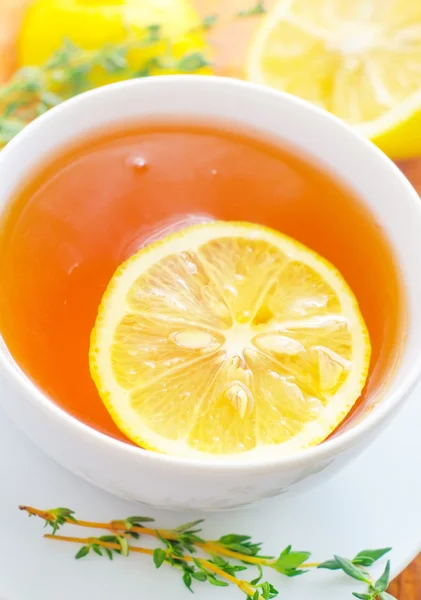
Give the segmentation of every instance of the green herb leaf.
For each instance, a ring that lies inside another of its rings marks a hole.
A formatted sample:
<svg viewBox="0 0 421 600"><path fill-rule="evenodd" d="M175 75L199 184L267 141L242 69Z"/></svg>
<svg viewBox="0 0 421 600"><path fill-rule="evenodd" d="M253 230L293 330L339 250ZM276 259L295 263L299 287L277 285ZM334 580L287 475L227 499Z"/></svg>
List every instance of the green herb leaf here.
<svg viewBox="0 0 421 600"><path fill-rule="evenodd" d="M250 584L253 585L257 585L261 580L263 576L263 570L261 566L260 565L256 565L257 569L258 569L259 575L258 577L250 581Z"/></svg>
<svg viewBox="0 0 421 600"><path fill-rule="evenodd" d="M246 535L228 534L219 538L218 542L226 546L230 545L234 543L240 543L248 541L252 538L251 537Z"/></svg>
<svg viewBox="0 0 421 600"><path fill-rule="evenodd" d="M204 521L204 519L200 519L198 520L186 523L174 529L174 531L182 533L186 531L190 530L196 526Z"/></svg>
<svg viewBox="0 0 421 600"><path fill-rule="evenodd" d="M253 596L253 600L259 600L259 597L260 595L258 590L257 589Z"/></svg>
<svg viewBox="0 0 421 600"><path fill-rule="evenodd" d="M156 548L153 553L153 560L156 568L160 568L164 562L167 556L165 551L161 548Z"/></svg>
<svg viewBox="0 0 421 600"><path fill-rule="evenodd" d="M213 575L209 573L208 572L207 579L212 585L220 587L224 587L228 586L228 583L224 581L222 581L218 579Z"/></svg>
<svg viewBox="0 0 421 600"><path fill-rule="evenodd" d="M198 581L203 582L207 580L207 575L205 572L201 571L196 571L192 573L191 572L192 577Z"/></svg>
<svg viewBox="0 0 421 600"><path fill-rule="evenodd" d="M336 560L332 559L319 564L317 568L320 569L337 570L341 569L341 568L339 564Z"/></svg>
<svg viewBox="0 0 421 600"><path fill-rule="evenodd" d="M308 552L296 551L292 551L289 545L280 555L276 561L270 564L271 568L272 568L281 573L290 577L295 576L301 574L306 571L297 571L297 568L303 564L312 555Z"/></svg>
<svg viewBox="0 0 421 600"><path fill-rule="evenodd" d="M381 592L379 598L380 596L380 600L398 600L395 597L390 594L386 592Z"/></svg>
<svg viewBox="0 0 421 600"><path fill-rule="evenodd" d="M117 536L117 539L120 546L122 556L128 556L129 554L129 546L127 538L126 538L122 536Z"/></svg>
<svg viewBox="0 0 421 600"><path fill-rule="evenodd" d="M259 15L264 14L267 12L262 1L260 0L255 5L248 9L237 12L236 16L239 17L246 17Z"/></svg>
<svg viewBox="0 0 421 600"><path fill-rule="evenodd" d="M194 52L183 57L177 64L177 70L188 73L194 72L210 64L203 54L204 53L198 52Z"/></svg>
<svg viewBox="0 0 421 600"><path fill-rule="evenodd" d="M92 548L94 552L100 556L103 556L101 548L98 544L92 544Z"/></svg>
<svg viewBox="0 0 421 600"><path fill-rule="evenodd" d="M391 551L391 548L371 549L363 550L356 555L353 560L352 559L353 564L357 564L368 567L384 556L386 554Z"/></svg>
<svg viewBox="0 0 421 600"><path fill-rule="evenodd" d="M154 522L154 519L149 517L135 516L131 516L133 517L129 517L123 521L125 521L133 526L139 526L143 523Z"/></svg>
<svg viewBox="0 0 421 600"><path fill-rule="evenodd" d="M105 535L98 538L100 541L108 543L112 543L119 544L117 536L111 535Z"/></svg>
<svg viewBox="0 0 421 600"><path fill-rule="evenodd" d="M193 593L193 591L191 588L192 578L190 573L189 572L185 572L183 576L183 581L186 587Z"/></svg>
<svg viewBox="0 0 421 600"><path fill-rule="evenodd" d="M112 551L108 548L104 548L104 550L106 554L110 560L114 560L113 559Z"/></svg>
<svg viewBox="0 0 421 600"><path fill-rule="evenodd" d="M260 585L261 589L261 596L266 600L268 600L270 597L270 586L268 582L265 582Z"/></svg>
<svg viewBox="0 0 421 600"><path fill-rule="evenodd" d="M112 52L109 52L100 59L99 64L109 73L119 73L127 69L128 64L127 60L125 56L126 52L125 50L119 50L117 49Z"/></svg>
<svg viewBox="0 0 421 600"><path fill-rule="evenodd" d="M76 513L74 511L67 508L59 507L50 511L46 511L56 516L63 517L70 520L71 521L76 523L77 522L75 518L72 516Z"/></svg>
<svg viewBox="0 0 421 600"><path fill-rule="evenodd" d="M341 569L349 576L357 580L362 581L369 584L370 582L360 568L354 566L350 560L336 555L334 557L340 566Z"/></svg>
<svg viewBox="0 0 421 600"><path fill-rule="evenodd" d="M373 600L372 594L358 593L353 592L352 595L360 600Z"/></svg>
<svg viewBox="0 0 421 600"><path fill-rule="evenodd" d="M168 540L163 537L160 533L159 530L155 530L156 535L157 537L167 548L172 549L172 543Z"/></svg>
<svg viewBox="0 0 421 600"><path fill-rule="evenodd" d="M75 557L75 559L79 559L89 554L90 550L89 546L82 546L76 554Z"/></svg>
<svg viewBox="0 0 421 600"><path fill-rule="evenodd" d="M47 105L47 106L52 107L57 105L61 103L63 100L61 97L56 94L49 91L46 91L42 93L41 92L40 97L41 101Z"/></svg>
<svg viewBox="0 0 421 600"><path fill-rule="evenodd" d="M202 26L206 31L210 29L211 27L215 25L218 19L216 15L207 15L202 21Z"/></svg>
<svg viewBox="0 0 421 600"><path fill-rule="evenodd" d="M149 42L155 42L160 40L161 38L161 25L157 24L154 24L150 25L146 28L148 36L148 38L147 38Z"/></svg>
<svg viewBox="0 0 421 600"><path fill-rule="evenodd" d="M390 575L390 560L388 560L385 569L383 573L378 580L374 583L374 588L376 592L380 593L384 592L387 588L389 583Z"/></svg>

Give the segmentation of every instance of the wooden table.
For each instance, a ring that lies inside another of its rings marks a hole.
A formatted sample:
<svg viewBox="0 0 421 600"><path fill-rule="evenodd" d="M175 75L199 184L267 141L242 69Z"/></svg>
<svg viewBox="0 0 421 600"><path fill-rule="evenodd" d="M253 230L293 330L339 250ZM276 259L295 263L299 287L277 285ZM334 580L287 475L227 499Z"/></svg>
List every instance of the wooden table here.
<svg viewBox="0 0 421 600"><path fill-rule="evenodd" d="M400 600L421 600L421 554L413 562L390 586L390 593ZM421 196L421 159L416 159L398 164L402 170L420 194ZM421 530L420 535L421 538Z"/></svg>
<svg viewBox="0 0 421 600"><path fill-rule="evenodd" d="M16 64L16 40L25 6L32 0L0 0L0 83L8 78ZM253 23L250 21L242 24L237 23L227 29L227 22L221 24L218 41L216 59L219 63L220 71L233 76L235 67L243 53L244 47L253 27ZM421 555L391 584L389 592L400 600L421 600ZM193 0L202 14L233 14L238 7L243 7L248 4L250 0ZM421 195L421 159L398 164ZM275 0L267 0L267 6ZM253 0L249 4L254 4Z"/></svg>
<svg viewBox="0 0 421 600"><path fill-rule="evenodd" d="M399 600L421 600L421 554L395 581L393 581L389 589L389 592Z"/></svg>

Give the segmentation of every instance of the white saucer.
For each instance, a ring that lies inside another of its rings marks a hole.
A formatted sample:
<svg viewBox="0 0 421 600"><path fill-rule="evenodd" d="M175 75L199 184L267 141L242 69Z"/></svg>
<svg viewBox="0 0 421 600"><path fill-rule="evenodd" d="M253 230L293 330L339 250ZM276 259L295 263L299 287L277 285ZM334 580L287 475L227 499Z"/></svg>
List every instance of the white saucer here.
<svg viewBox="0 0 421 600"><path fill-rule="evenodd" d="M179 573L166 566L156 571L149 556L116 557L112 563L95 555L79 561L72 560L78 546L43 539L42 521L27 517L16 508L23 503L46 509L61 506L72 508L80 518L108 520L138 514L154 516L161 527L173 526L192 519L195 514L154 511L114 497L94 488L61 468L23 437L4 414L0 411L0 600L107 600L113 598L171 598L175 600L187 600L192 597L182 583ZM258 541L263 541L266 554L275 554L291 543L296 550L312 550L314 561L329 559L333 553L351 557L360 549L392 546L392 575L396 576L421 549L421 479L418 474L421 451L421 387L419 387L392 425L367 451L338 476L318 489L295 497L283 496L243 510L208 515L204 524L205 536L215 538L230 532L250 534ZM350 591L362 591L358 583L337 572L319 571L289 580L269 570L266 577L280 590L279 600L345 600L351 598ZM197 600L236 599L246 598L235 588L217 588L197 582L195 588Z"/></svg>

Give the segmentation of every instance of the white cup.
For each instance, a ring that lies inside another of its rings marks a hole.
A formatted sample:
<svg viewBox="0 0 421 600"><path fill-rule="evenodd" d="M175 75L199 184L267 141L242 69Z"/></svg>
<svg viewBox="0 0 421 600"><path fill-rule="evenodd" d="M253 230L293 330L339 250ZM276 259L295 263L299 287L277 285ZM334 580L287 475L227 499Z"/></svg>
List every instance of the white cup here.
<svg viewBox="0 0 421 600"><path fill-rule="evenodd" d="M400 362L380 400L365 417L322 444L293 456L255 462L204 462L157 454L129 445L105 435L76 420L46 397L25 375L12 360L5 345L0 345L1 404L16 424L36 443L61 464L90 482L114 494L154 506L177 509L194 508L207 510L234 507L310 485L327 478L368 445L395 415L414 385L421 371L421 205L419 197L394 164L372 145L339 120L319 109L294 97L255 85L229 79L189 76L168 76L117 83L79 96L55 108L32 123L0 153L0 212L4 210L22 181L53 152L89 131L152 117L190 118L198 122L221 121L255 131L301 150L353 188L384 229L393 247L405 289L408 319L407 326L401 333L402 353Z"/></svg>

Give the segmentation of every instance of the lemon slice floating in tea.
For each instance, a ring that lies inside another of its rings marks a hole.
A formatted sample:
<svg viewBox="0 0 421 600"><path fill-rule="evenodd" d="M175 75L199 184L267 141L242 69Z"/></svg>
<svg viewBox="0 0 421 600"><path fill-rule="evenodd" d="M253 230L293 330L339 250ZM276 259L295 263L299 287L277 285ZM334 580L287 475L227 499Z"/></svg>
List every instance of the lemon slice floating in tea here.
<svg viewBox="0 0 421 600"><path fill-rule="evenodd" d="M247 65L247 76L251 80L269 85L301 97L331 112L354 126L393 158L409 157L421 153L421 138L418 134L421 124L421 3L413 0L388 1L380 0L279 0L262 22L252 44Z"/></svg>
<svg viewBox="0 0 421 600"><path fill-rule="evenodd" d="M103 298L91 340L90 365L92 375L105 405L118 426L131 440L146 448L178 456L208 458L262 458L293 453L323 441L343 419L357 400L366 380L370 357L369 337L355 297L338 271L324 259L294 240L266 227L244 223L217 221L188 227L140 250L117 270Z"/></svg>

